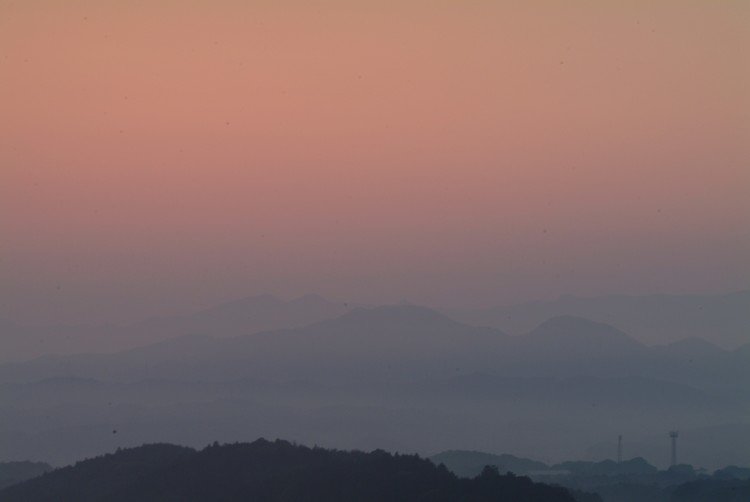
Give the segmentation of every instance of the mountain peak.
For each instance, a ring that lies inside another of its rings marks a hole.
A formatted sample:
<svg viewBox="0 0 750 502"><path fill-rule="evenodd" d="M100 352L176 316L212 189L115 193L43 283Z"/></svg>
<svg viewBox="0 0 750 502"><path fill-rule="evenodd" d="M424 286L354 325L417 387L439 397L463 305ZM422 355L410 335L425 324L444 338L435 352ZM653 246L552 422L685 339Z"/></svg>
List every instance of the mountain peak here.
<svg viewBox="0 0 750 502"><path fill-rule="evenodd" d="M544 334L549 333L553 333L557 336L568 336L573 335L584 336L589 335L604 336L612 338L628 339L636 343L631 337L622 331L608 324L594 321L586 318L570 315L562 315L553 317L542 323L529 334L538 333Z"/></svg>
<svg viewBox="0 0 750 502"><path fill-rule="evenodd" d="M553 327L557 329L570 329L593 328L615 330L617 329L607 324L594 321L583 317L571 315L558 315L550 318L542 323L539 327Z"/></svg>
<svg viewBox="0 0 750 502"><path fill-rule="evenodd" d="M384 324L396 323L409 325L442 324L458 325L461 324L440 313L427 307L412 305L397 304L399 305L390 305L371 308L358 307L353 309L339 319L361 322Z"/></svg>
<svg viewBox="0 0 750 502"><path fill-rule="evenodd" d="M288 302L289 304L298 305L311 305L315 306L320 305L328 305L333 303L321 295L313 293L310 293L293 299Z"/></svg>
<svg viewBox="0 0 750 502"><path fill-rule="evenodd" d="M561 315L549 319L530 332L525 336L527 340L535 343L539 346L550 348L574 348L585 351L599 352L603 350L616 352L629 351L641 348L642 344L613 326L583 318L569 315Z"/></svg>
<svg viewBox="0 0 750 502"><path fill-rule="evenodd" d="M214 308L229 307L250 307L254 308L274 306L284 303L284 301L275 296L268 294L260 294L245 297L219 305Z"/></svg>

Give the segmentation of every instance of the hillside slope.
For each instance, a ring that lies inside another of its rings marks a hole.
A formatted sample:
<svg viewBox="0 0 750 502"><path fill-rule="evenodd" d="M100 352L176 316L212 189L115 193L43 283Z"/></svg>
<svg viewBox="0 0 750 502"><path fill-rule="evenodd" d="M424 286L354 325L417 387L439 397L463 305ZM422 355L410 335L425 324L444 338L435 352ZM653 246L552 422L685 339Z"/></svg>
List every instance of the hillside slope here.
<svg viewBox="0 0 750 502"><path fill-rule="evenodd" d="M21 501L28 502L77 500L98 501L221 501L244 500L269 501L455 501L486 501L573 502L573 497L564 489L535 483L524 477L502 476L490 469L473 479L462 479L418 456L391 454L378 450L369 453L336 451L299 446L283 441L270 442L262 439L251 443L210 446L200 451L166 444L147 445L84 461L1 491L0 499L7 502Z"/></svg>

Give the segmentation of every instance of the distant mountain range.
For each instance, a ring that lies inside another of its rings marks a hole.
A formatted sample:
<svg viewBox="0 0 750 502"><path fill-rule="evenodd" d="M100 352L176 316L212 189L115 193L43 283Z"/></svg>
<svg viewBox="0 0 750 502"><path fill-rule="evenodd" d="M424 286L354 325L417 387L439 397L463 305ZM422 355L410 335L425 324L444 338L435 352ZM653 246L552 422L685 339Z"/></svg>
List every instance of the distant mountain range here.
<svg viewBox="0 0 750 502"><path fill-rule="evenodd" d="M551 318L564 316L579 317L614 326L646 345L668 344L687 339L699 340L731 349L750 343L750 290L726 295L667 295L633 296L617 295L588 298L565 296L551 302L535 302L518 305L479 310L444 310L446 316L472 326L488 326L514 335L526 333ZM228 302L187 315L157 318L122 326L107 325L95 326L23 326L0 318L0 362L18 361L46 355L91 352L115 352L185 335L207 335L215 337L232 337L268 331L301 327L321 321L336 318L357 307L353 304L329 301L319 295L308 295L286 301L269 295L259 295Z"/></svg>
<svg viewBox="0 0 750 502"><path fill-rule="evenodd" d="M353 448L381 447L427 453L446 449L488 447L517 454L532 451L543 459L607 457L612 452L611 439L624 432L635 446L655 434L653 444L641 454L656 463L665 462L665 431L675 427L685 430L747 424L750 413L750 348L726 350L698 338L652 347L607 324L567 315L548 319L524 334L513 336L494 328L470 326L431 309L406 304L369 308L343 306L343 314L297 327L237 335L227 327L220 336L192 333L113 353L48 356L28 361L0 364L0 451L6 460L35 459L60 464L113 449L161 440L198 447L214 440L231 441L260 437L286 437L306 442ZM702 442L693 449L697 465L724 466L730 460L744 466L750 459L740 440L716 443ZM200 316L206 327L237 315L243 308L227 306ZM324 302L309 298L292 308ZM592 445L608 445L587 453Z"/></svg>
<svg viewBox="0 0 750 502"><path fill-rule="evenodd" d="M531 302L516 305L474 310L446 310L447 314L456 319L473 325L494 327L512 334L525 333L546 320L556 316L569 315L581 317L615 326L641 341L650 345L671 343L688 338L700 338L725 348L731 349L750 343L750 290L733 293L712 295L645 295L641 296L613 295L586 298L566 295L552 301Z"/></svg>
<svg viewBox="0 0 750 502"><path fill-rule="evenodd" d="M664 346L649 347L609 325L569 316L559 316L546 321L525 335L512 337L496 329L475 327L457 322L436 311L423 307L399 305L373 308L355 308L337 318L313 323L303 327L222 338L205 335L186 335L130 350L111 354L83 354L45 357L26 362L0 364L0 382L30 381L59 377L91 378L114 381L135 381L149 378L214 381L248 378L273 379L312 379L317 381L380 380L443 378L480 372L505 377L562 377L589 376L606 378L632 376L658 379L705 388L725 387L729 391L750 388L750 358L745 350L726 351L703 341L690 340Z"/></svg>
<svg viewBox="0 0 750 502"><path fill-rule="evenodd" d="M23 326L0 318L0 362L24 360L46 355L91 352L114 352L185 335L208 335L216 337L227 337L302 326L342 315L349 309L348 305L329 301L317 295L308 295L287 301L268 295L259 295L228 302L189 315L148 319L144 321L122 326L107 325L55 326Z"/></svg>

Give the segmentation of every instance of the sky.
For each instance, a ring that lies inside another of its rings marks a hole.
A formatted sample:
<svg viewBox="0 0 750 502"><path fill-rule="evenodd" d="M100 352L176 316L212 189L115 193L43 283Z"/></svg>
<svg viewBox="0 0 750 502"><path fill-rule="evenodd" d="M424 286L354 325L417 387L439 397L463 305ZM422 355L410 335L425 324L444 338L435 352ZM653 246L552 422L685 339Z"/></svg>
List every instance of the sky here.
<svg viewBox="0 0 750 502"><path fill-rule="evenodd" d="M241 296L268 293L289 297L315 292L335 299L372 303L408 301L435 306L476 307L576 295L723 292L750 288L750 3L743 1L332 1L0 1L0 318L35 324L117 322L186 311Z"/></svg>

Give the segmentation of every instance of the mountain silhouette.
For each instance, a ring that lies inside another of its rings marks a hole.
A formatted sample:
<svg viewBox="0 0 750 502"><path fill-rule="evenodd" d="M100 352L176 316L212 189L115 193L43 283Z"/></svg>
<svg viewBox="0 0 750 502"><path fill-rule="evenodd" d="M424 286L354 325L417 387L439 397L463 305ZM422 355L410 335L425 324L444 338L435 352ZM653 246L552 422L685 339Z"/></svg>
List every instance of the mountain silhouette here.
<svg viewBox="0 0 750 502"><path fill-rule="evenodd" d="M185 316L154 319L130 326L131 331L157 331L160 337L173 337L188 334L208 334L219 337L239 336L264 331L292 328L302 326L344 314L348 310L344 304L331 302L318 295L311 294L285 301L271 295L261 295L248 297L228 302Z"/></svg>
<svg viewBox="0 0 750 502"><path fill-rule="evenodd" d="M474 310L447 310L448 315L460 321L475 325L491 326L515 335L527 332L546 320L560 315L572 315L615 326L640 341L649 345L666 344L690 337L702 338L723 348L731 349L750 342L750 290L732 293L711 295L612 295L593 297L562 296L556 300L531 302L514 305Z"/></svg>
<svg viewBox="0 0 750 502"><path fill-rule="evenodd" d="M563 351L568 355L579 357L625 356L634 354L644 350L645 346L623 332L609 325L574 316L557 316L544 322L523 337L529 349L536 351L555 352Z"/></svg>
<svg viewBox="0 0 750 502"><path fill-rule="evenodd" d="M180 500L185 501L366 501L486 501L573 502L575 498L565 489L532 482L528 478L501 474L489 468L473 479L462 479L425 459L410 455L394 455L378 450L368 453L307 448L282 441L258 440L252 443L210 446L200 451L166 444L147 445L84 461L0 491L0 499L7 502L35 502L69 500L146 501Z"/></svg>
<svg viewBox="0 0 750 502"><path fill-rule="evenodd" d="M355 308L336 318L320 321L301 327L228 337L195 334L181 336L133 349L111 354L82 354L48 357L21 363L0 364L0 381L30 381L59 377L73 377L131 381L153 378L180 380L224 380L248 378L277 379L360 379L439 378L480 372L508 377L517 376L569 377L586 375L610 378L634 375L703 387L729 384L742 388L748 380L750 355L740 350L729 352L696 340L665 347L648 347L612 326L572 316L560 316L547 320L525 335L513 337L495 329L471 326L455 321L432 309L409 304L371 308Z"/></svg>
<svg viewBox="0 0 750 502"><path fill-rule="evenodd" d="M416 329L422 329L434 327L443 328L448 325L456 327L467 325L453 320L438 311L422 306L400 304L398 305L382 306L370 308L357 307L334 321L330 321L330 324L344 324L349 323L357 325L363 325L367 324L382 328L396 327L400 329L404 327L412 327Z"/></svg>
<svg viewBox="0 0 750 502"><path fill-rule="evenodd" d="M340 316L348 311L349 307L342 303L329 301L318 295L307 295L287 301L268 295L257 295L223 303L210 308L185 315L155 318L125 325L39 326L25 326L7 321L0 321L0 362L26 360L46 355L71 354L85 352L116 352L187 335L209 335L215 337L233 337L265 331L299 327L323 320Z"/></svg>

